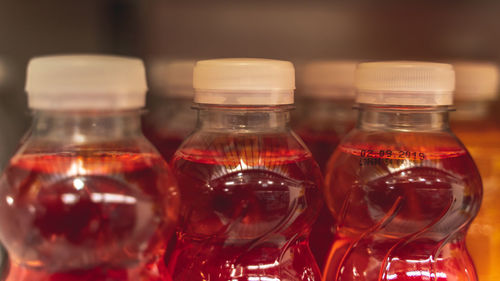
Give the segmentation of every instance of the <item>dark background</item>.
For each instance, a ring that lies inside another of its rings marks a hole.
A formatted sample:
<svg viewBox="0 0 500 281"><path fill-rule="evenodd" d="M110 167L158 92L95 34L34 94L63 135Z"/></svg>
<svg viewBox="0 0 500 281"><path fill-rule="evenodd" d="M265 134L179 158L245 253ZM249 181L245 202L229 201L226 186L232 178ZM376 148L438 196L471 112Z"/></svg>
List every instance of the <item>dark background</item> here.
<svg viewBox="0 0 500 281"><path fill-rule="evenodd" d="M13 147L28 124L29 118L24 90L25 67L30 57L41 55L63 53L103 53L139 56L148 61L156 57L207 58L218 57L263 57L300 61L316 58L345 58L375 60L388 59L442 60L455 59L469 59L498 61L500 57L500 1L395 1L374 0L370 1L317 1L289 0L215 1L91 0L79 1L57 0L32 1L24 0L3 0L0 4L0 57L5 63L4 78L0 86L0 108L4 121L13 126L0 126L1 137L8 140L4 146L9 150Z"/></svg>

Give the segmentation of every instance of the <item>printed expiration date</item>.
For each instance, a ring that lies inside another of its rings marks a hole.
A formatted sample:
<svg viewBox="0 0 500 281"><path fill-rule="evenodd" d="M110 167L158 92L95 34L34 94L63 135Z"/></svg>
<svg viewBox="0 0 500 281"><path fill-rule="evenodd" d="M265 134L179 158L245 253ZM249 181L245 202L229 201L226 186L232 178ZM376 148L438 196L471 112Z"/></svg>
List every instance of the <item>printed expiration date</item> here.
<svg viewBox="0 0 500 281"><path fill-rule="evenodd" d="M402 150L361 150L360 155L361 159L360 160L360 166L372 165L385 164L396 164L405 160L413 160L417 161L426 159L425 153L421 152Z"/></svg>

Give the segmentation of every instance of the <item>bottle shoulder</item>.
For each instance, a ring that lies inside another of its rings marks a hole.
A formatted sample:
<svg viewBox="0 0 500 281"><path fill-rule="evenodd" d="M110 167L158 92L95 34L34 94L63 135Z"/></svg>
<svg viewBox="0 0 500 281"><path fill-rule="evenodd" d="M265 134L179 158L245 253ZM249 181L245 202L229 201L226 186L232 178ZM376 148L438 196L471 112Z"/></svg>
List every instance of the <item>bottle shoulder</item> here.
<svg viewBox="0 0 500 281"><path fill-rule="evenodd" d="M188 174L200 167L212 174L218 173L217 177L236 172L246 173L251 171L260 170L272 171L287 176L317 181L321 181L321 173L310 152L299 138L290 130L278 132L254 132L238 133L197 131L187 138L173 157L172 164L175 173ZM193 175L194 177L207 175Z"/></svg>
<svg viewBox="0 0 500 281"><path fill-rule="evenodd" d="M41 154L62 153L84 153L84 154L105 152L106 153L133 153L158 154L152 143L143 135L128 136L120 138L108 139L104 137L96 139L94 138L90 138L74 136L66 138L51 138L39 137L29 134L19 142L19 147L15 155L37 153Z"/></svg>
<svg viewBox="0 0 500 281"><path fill-rule="evenodd" d="M267 156L274 156L284 158L311 158L312 156L299 137L292 130L286 130L282 131L252 132L241 131L239 132L217 131L195 131L185 139L178 152L185 155L193 155L207 153L213 157L227 157L228 152L241 154L246 153L266 153Z"/></svg>
<svg viewBox="0 0 500 281"><path fill-rule="evenodd" d="M500 124L492 120L475 120L477 121L461 122L452 122L451 126L453 131L467 147L488 148L493 148L500 149Z"/></svg>
<svg viewBox="0 0 500 281"><path fill-rule="evenodd" d="M8 167L16 167L28 170L32 169L50 173L65 172L69 168L76 165L83 165L88 166L84 170L89 173L101 173L98 171L116 171L125 172L140 169L152 169L170 174L170 172L167 164L152 144L144 136L139 136L118 141L102 142L76 142L65 140L51 140L28 137L21 143L17 151L10 160Z"/></svg>
<svg viewBox="0 0 500 281"><path fill-rule="evenodd" d="M347 172L353 175L361 175L379 169L372 176L388 175L411 169L424 169L431 168L434 173L440 170L459 178L467 178L480 184L480 177L475 163L467 149L457 137L450 131L409 132L379 131L366 131L354 128L343 140L339 145L331 158L326 174L329 179L333 179L333 174ZM346 164L352 169L345 169Z"/></svg>
<svg viewBox="0 0 500 281"><path fill-rule="evenodd" d="M406 131L379 130L366 130L354 128L341 141L340 146L347 148L360 148L371 149L386 148L391 149L414 150L429 152L446 151L458 153L462 153L466 151L465 147L455 134L449 130L431 131Z"/></svg>

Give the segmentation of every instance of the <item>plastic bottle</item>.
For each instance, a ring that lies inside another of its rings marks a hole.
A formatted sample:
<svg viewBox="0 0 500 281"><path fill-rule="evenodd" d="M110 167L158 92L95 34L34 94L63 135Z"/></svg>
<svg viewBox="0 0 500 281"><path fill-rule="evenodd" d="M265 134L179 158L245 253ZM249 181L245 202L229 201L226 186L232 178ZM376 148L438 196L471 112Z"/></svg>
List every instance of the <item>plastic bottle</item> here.
<svg viewBox="0 0 500 281"><path fill-rule="evenodd" d="M500 208L496 205L500 196L500 125L491 112L492 104L497 97L499 77L498 68L495 64L476 62L457 62L453 64L456 74L456 85L455 98L457 111L452 114L452 128L457 135L464 143L477 164L483 181L484 193L482 205L477 218L473 222L468 232L467 239L467 246L474 260L478 273L479 281L493 281L500 280Z"/></svg>
<svg viewBox="0 0 500 281"><path fill-rule="evenodd" d="M324 274L325 280L440 280L477 280L474 266L465 246L466 230L479 209L482 192L481 180L475 164L465 148L450 130L448 118L454 84L454 73L451 65L435 63L397 61L359 64L356 72L357 104L359 112L357 125L343 140L330 160L326 172L326 201L336 220L336 236Z"/></svg>
<svg viewBox="0 0 500 281"><path fill-rule="evenodd" d="M326 166L326 163L343 136L353 128L355 120L355 112L352 107L353 107L355 95L354 84L354 73L356 68L357 62L353 61L344 61L327 60L323 61L314 61L306 64L301 72L300 79L302 103L297 105L303 107L302 112L301 120L299 120L295 130L304 141L323 171Z"/></svg>
<svg viewBox="0 0 500 281"><path fill-rule="evenodd" d="M9 134L4 134L0 139L0 170L3 170L5 164L8 160L11 147L10 142L11 137L11 133L13 129L11 125L12 123L2 103L0 103L0 123L1 131L5 132L9 132ZM8 78L8 65L2 57L0 57L0 97L4 98L6 93L5 91ZM4 247L0 243L0 280L4 278L5 272L8 267L9 262L7 253Z"/></svg>
<svg viewBox="0 0 500 281"><path fill-rule="evenodd" d="M5 134L0 140L0 169L3 169L5 165L9 158L9 147L8 139L10 141L9 134ZM4 92L6 83L8 70L7 69L7 65L0 56L0 97L4 97L6 93ZM0 105L0 124L4 132L10 132L8 116L5 111L6 111L2 102Z"/></svg>
<svg viewBox="0 0 500 281"><path fill-rule="evenodd" d="M145 101L146 84L144 67L141 60L123 57L90 55L64 55L33 58L28 67L26 88L29 106L34 116L33 126L0 178L0 238L10 254L11 265L7 281L82 281L169 280L162 259L168 237L173 230L178 211L178 199L176 183L164 160L142 134L140 124L141 109Z"/></svg>
<svg viewBox="0 0 500 281"><path fill-rule="evenodd" d="M25 128L25 112L21 112L18 108L18 98L15 92L16 79L15 76L16 70L14 62L8 57L0 57L0 132L3 132L0 138L0 170L3 170L17 147L18 141L24 132Z"/></svg>
<svg viewBox="0 0 500 281"><path fill-rule="evenodd" d="M157 147L166 160L170 160L173 155L182 142L194 129L196 122L196 112L191 108L194 94L192 83L194 60L156 60L151 66L150 72L151 82L153 89L149 106L150 112L144 116L144 133L149 140Z"/></svg>
<svg viewBox="0 0 500 281"><path fill-rule="evenodd" d="M352 61L345 61L325 60L323 61L315 61L305 64L299 76L301 83L301 102L297 106L302 114L297 122L296 131L311 151L323 172L329 158L342 138L353 128L355 119L355 112L353 108L355 94L354 85L354 73L358 62ZM321 269L324 265L334 236L334 221L328 208L324 205L320 212L319 217L313 225L311 233L310 247Z"/></svg>
<svg viewBox="0 0 500 281"><path fill-rule="evenodd" d="M321 205L320 192L322 181L320 170L310 153L289 127L290 110L293 103L294 69L291 62L261 59L216 59L197 62L194 71L195 102L198 110L198 123L195 131L183 144L176 153L172 161L173 170L178 178L182 205L175 252L169 257L169 268L175 281L187 281L208 280L214 281L239 280L320 280L320 273L308 246L308 236L311 225Z"/></svg>

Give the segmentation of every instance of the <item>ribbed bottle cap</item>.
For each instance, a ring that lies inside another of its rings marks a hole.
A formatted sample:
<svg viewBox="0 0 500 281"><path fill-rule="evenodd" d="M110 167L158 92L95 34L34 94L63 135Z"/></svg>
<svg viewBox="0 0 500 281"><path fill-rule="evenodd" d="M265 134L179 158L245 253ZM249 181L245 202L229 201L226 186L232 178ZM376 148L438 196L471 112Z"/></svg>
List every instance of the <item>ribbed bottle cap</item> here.
<svg viewBox="0 0 500 281"><path fill-rule="evenodd" d="M145 104L145 96L147 89L144 64L140 59L127 57L96 55L57 55L33 58L29 63L27 73L26 90L28 94L29 107L35 109L80 110L118 110L142 108Z"/></svg>
<svg viewBox="0 0 500 281"><path fill-rule="evenodd" d="M496 98L498 92L499 74L498 66L494 63L480 62L469 62L464 61L452 63L455 70L456 78L455 99L460 100L475 100L479 101L484 100L492 100Z"/></svg>
<svg viewBox="0 0 500 281"><path fill-rule="evenodd" d="M419 105L426 106L449 105L453 104L453 94L455 79L453 68L450 64L424 62L402 61L392 61L390 62L377 62L363 63L359 64L356 73L356 88L358 92L356 100L357 103L377 104L386 105Z"/></svg>
<svg viewBox="0 0 500 281"><path fill-rule="evenodd" d="M300 84L302 87L302 95L319 98L342 99L354 99L355 95L354 85L355 79L355 72L358 61L325 60L318 60L305 64L300 74Z"/></svg>
<svg viewBox="0 0 500 281"><path fill-rule="evenodd" d="M151 64L149 76L151 80L151 87L156 90L153 92L156 94L173 97L193 98L194 93L193 86L193 69L196 61L187 59L183 60L173 60L159 59L152 62Z"/></svg>
<svg viewBox="0 0 500 281"><path fill-rule="evenodd" d="M195 102L209 104L242 105L268 105L293 104L293 91L295 88L294 68L292 62L266 59L233 58L231 59L218 59L198 61L195 66L193 76L193 83L195 90Z"/></svg>

